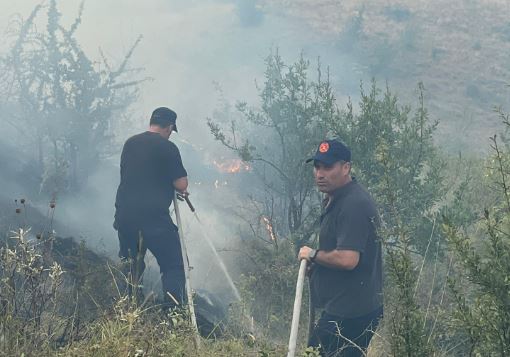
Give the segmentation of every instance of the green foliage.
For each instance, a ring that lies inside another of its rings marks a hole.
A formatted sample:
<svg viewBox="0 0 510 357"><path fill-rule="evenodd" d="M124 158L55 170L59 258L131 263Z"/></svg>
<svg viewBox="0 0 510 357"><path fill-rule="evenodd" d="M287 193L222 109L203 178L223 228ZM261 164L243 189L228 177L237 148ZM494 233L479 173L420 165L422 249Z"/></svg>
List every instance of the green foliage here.
<svg viewBox="0 0 510 357"><path fill-rule="evenodd" d="M510 213L509 169L510 169L508 152L502 149L498 144L496 136L491 139L494 155L492 165L489 169L489 174L500 193L500 200L495 206L485 209L482 222L484 237L475 240L448 220L445 220L444 229L448 241L456 258L456 263L462 276L472 284L467 292L460 288L459 280L450 282L454 298L457 304L457 310L454 318L470 340L469 352L471 356L476 354L505 356L510 353Z"/></svg>
<svg viewBox="0 0 510 357"><path fill-rule="evenodd" d="M240 291L243 298L243 310L245 314L254 318L262 333L273 339L284 341L288 338L288 333L290 326L293 304L292 304L295 288L298 266L293 246L287 241L282 242L277 251L273 251L270 247L254 240L246 249L251 256L252 264L248 265L240 280ZM305 306L302 311L307 311ZM302 331L307 330L302 327Z"/></svg>
<svg viewBox="0 0 510 357"><path fill-rule="evenodd" d="M387 88L382 96L374 81L368 94L361 86L360 113L354 115L352 103L348 103L347 111L327 122L330 132L344 141L352 149L354 173L358 178L370 191L379 205L380 211L387 225L393 226L397 217L391 210L396 209L399 216L405 214L405 224L412 239L411 244L423 252L427 243L423 238L428 238L431 226L430 219L425 219L423 215L433 216L435 203L446 191L443 182L444 165L433 143L433 135L437 127L437 122L430 122L424 102L424 85L419 85L419 105L414 115L411 115L411 108L399 104L396 96ZM396 201L390 204L387 198L391 196Z"/></svg>
<svg viewBox="0 0 510 357"><path fill-rule="evenodd" d="M415 285L418 277L409 251L405 249L399 250L393 249L389 249L387 255L388 268L390 281L386 282L393 288L386 294L386 299L390 300L386 305L386 310L389 314L388 318L390 326L389 331L389 341L391 356L429 356L433 355L433 347L428 338L428 332L423 323L424 319L424 311L418 304L414 295Z"/></svg>
<svg viewBox="0 0 510 357"><path fill-rule="evenodd" d="M266 57L265 82L259 93L260 101L260 108L253 108L243 101L236 105L237 115L222 121L218 116L208 119L208 124L214 137L225 146L233 151L243 160L252 163L254 170L261 179L260 195L256 198L274 209L274 216L279 217L275 224L275 232L285 236L289 234L298 246L307 241L311 234L310 227L316 217L311 201L315 198L310 166L304 164L305 159L311 156L318 142L325 138L326 130L322 122L336 114L335 101L329 79L329 72L324 79L319 63L315 82L309 79L309 71L310 63L301 56L297 62L287 66L277 52ZM271 212L267 211L265 216L271 216Z"/></svg>
<svg viewBox="0 0 510 357"><path fill-rule="evenodd" d="M486 174L485 166L487 165L487 160L479 157L464 157L460 156L455 158L449 158L446 165L448 169L445 176L445 185L450 188L444 197L445 205L442 210L442 214L447 217L450 223L463 229L470 230L475 228L481 212L486 205L492 205L497 198L497 193L486 189L490 181Z"/></svg>
<svg viewBox="0 0 510 357"><path fill-rule="evenodd" d="M107 259L87 248L84 243L78 244L71 238L58 238L53 229L53 218L56 205L55 201L50 202L47 217L35 225L34 232L28 227L29 221L37 220L26 213L32 209L25 199L15 200L18 229L9 233L4 239L0 239L0 336L0 354L13 355L30 354L30 351L42 349L54 349L58 346L72 343L83 336L84 327L111 305L112 297L122 292L115 290L114 281L120 277L110 269Z"/></svg>
<svg viewBox="0 0 510 357"><path fill-rule="evenodd" d="M58 263L49 261L47 252L48 246L48 241L36 242L29 240L30 230L19 229L11 234L10 240L0 250L0 333L2 337L0 345L4 351L25 351L26 344L32 348L38 346L44 346L49 342L41 334L37 334L37 330L45 330L51 335L57 333L59 326L48 324L46 314L55 314L58 309L58 295L62 281L63 270Z"/></svg>
<svg viewBox="0 0 510 357"><path fill-rule="evenodd" d="M386 283L385 309L390 311L390 316L386 317L389 337L389 352L391 356L432 356L434 349L428 337L428 332L424 323L424 311L418 303L415 294L419 278L417 267L412 257L411 246L412 248L411 232L406 221L406 215L399 208L400 201L399 196L404 189L398 187L397 182L392 181L393 159L388 145L384 145L379 148L377 157L383 170L378 186L381 190L381 197L388 211L386 215L393 218L384 222L380 234L386 249L385 267L389 278Z"/></svg>

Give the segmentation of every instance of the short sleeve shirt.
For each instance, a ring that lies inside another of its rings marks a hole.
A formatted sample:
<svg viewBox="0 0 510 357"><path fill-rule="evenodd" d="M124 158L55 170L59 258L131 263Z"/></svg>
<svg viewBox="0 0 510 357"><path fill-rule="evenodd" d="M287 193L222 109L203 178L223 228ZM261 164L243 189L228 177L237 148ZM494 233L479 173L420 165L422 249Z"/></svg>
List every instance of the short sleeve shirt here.
<svg viewBox="0 0 510 357"><path fill-rule="evenodd" d="M368 192L354 180L333 193L330 204L325 208L321 218L321 226L319 236L319 249L324 251L341 250L353 250L360 253L360 259L358 264L352 271L332 269L315 263L312 275L312 293L315 306L325 307L326 312L341 318L353 318L362 316L374 311L382 306L382 268L381 245L377 235L377 228L379 224L379 218L375 204Z"/></svg>
<svg viewBox="0 0 510 357"><path fill-rule="evenodd" d="M173 183L176 179L187 176L187 172L183 166L180 153L176 145L156 133L144 132L128 139L124 145L121 156L121 178L116 197L116 219L120 225L124 222L149 222L153 219L169 215L169 210L175 191Z"/></svg>

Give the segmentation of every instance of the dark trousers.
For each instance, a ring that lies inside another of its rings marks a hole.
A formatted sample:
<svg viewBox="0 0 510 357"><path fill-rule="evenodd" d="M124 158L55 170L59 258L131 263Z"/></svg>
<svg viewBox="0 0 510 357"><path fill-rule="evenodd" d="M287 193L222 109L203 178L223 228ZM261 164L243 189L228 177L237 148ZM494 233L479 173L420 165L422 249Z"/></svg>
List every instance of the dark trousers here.
<svg viewBox="0 0 510 357"><path fill-rule="evenodd" d="M342 319L336 316L323 312L314 329L310 337L308 345L312 347L319 347L322 357L328 357L338 356L349 357L354 357L363 356L367 349L374 332L378 325L379 321L383 314L383 308L381 307L375 311L361 317L349 319Z"/></svg>
<svg viewBox="0 0 510 357"><path fill-rule="evenodd" d="M120 244L119 256L126 265L125 273L128 278L128 291L132 296L134 288L139 293L145 265L144 260L147 249L149 249L156 259L160 268L163 291L165 298L170 307L181 305L186 302L185 283L185 279L183 261L179 236L176 226L168 219L163 218L149 223L139 224L128 223L124 224L119 224L118 231L119 242Z"/></svg>

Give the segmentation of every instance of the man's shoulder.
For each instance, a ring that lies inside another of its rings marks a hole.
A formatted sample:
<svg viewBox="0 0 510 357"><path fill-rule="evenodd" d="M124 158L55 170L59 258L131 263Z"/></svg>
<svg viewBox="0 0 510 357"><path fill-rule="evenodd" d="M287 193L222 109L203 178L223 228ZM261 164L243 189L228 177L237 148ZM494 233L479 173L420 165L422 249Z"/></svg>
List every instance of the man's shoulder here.
<svg viewBox="0 0 510 357"><path fill-rule="evenodd" d="M147 132L144 132L133 135L126 140L125 145L127 144L127 145L144 141L149 140L150 140L148 134L147 136Z"/></svg>
<svg viewBox="0 0 510 357"><path fill-rule="evenodd" d="M143 145L149 143L160 146L163 148L166 148L170 150L178 150L177 146L172 142L164 138L158 134L153 133L146 131L132 136L126 140L125 144L132 145L136 145L138 144Z"/></svg>
<svg viewBox="0 0 510 357"><path fill-rule="evenodd" d="M363 209L372 210L376 208L375 202L368 190L361 184L357 182L353 182L353 188L349 192L346 197L344 202L347 207Z"/></svg>

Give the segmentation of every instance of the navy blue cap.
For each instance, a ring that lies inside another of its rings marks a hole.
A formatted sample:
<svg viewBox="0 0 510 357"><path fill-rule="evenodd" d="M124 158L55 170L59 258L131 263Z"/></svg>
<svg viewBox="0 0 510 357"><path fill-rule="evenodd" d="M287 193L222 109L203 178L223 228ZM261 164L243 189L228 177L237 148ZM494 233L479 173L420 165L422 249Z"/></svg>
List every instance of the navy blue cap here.
<svg viewBox="0 0 510 357"><path fill-rule="evenodd" d="M174 125L173 130L173 131L178 132L176 125L176 121L177 115L174 111L166 107L159 107L152 112L151 118L150 120L151 124L157 124L161 126L166 127L171 124Z"/></svg>
<svg viewBox="0 0 510 357"><path fill-rule="evenodd" d="M340 161L351 162L351 152L349 148L344 144L336 139L332 140L326 140L320 143L314 156L305 161L308 162L313 161L319 161L324 163L328 165L332 165L336 162Z"/></svg>

